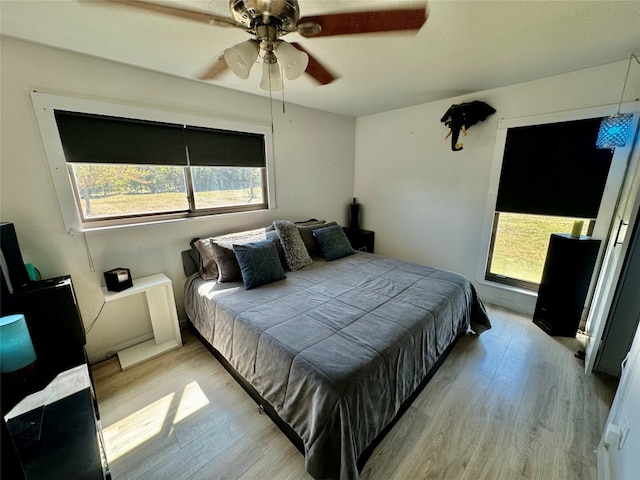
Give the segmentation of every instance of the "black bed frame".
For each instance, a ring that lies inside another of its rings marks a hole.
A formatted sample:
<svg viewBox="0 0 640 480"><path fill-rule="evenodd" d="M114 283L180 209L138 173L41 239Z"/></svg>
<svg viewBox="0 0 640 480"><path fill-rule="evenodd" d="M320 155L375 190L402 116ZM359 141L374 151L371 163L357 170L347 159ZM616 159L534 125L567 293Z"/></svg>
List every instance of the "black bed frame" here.
<svg viewBox="0 0 640 480"><path fill-rule="evenodd" d="M304 457L304 445L302 440L289 424L282 420L270 403L264 399L246 379L225 359L221 353L208 343L188 318L188 325L195 335L258 405L261 412L266 413L270 418L300 452ZM375 449L425 387L449 354L459 339L465 333L461 333L456 337L434 364L416 389L401 406L397 414L390 422L361 454L356 462L359 474Z"/></svg>

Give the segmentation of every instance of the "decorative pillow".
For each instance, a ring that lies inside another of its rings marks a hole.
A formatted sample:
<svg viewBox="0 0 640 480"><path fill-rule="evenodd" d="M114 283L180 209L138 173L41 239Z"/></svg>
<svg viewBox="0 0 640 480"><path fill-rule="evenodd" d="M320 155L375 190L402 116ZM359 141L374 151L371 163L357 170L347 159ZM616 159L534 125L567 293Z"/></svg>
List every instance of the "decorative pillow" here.
<svg viewBox="0 0 640 480"><path fill-rule="evenodd" d="M234 253L233 246L232 244L230 249L225 245L212 240L211 244L216 260L218 272L217 280L221 283L225 282L238 281L242 278L240 267Z"/></svg>
<svg viewBox="0 0 640 480"><path fill-rule="evenodd" d="M328 261L335 260L355 253L341 226L335 225L314 230L313 233L317 240L323 256Z"/></svg>
<svg viewBox="0 0 640 480"><path fill-rule="evenodd" d="M319 224L303 225L297 224L298 229L301 237L310 256L317 256L321 254L319 247L317 243L316 239L313 234L313 231L319 228L327 227L338 224L335 222L324 222Z"/></svg>
<svg viewBox="0 0 640 480"><path fill-rule="evenodd" d="M199 254L198 266L201 277L206 280L217 280L219 273L215 254L212 247L210 239L206 238L207 239L198 239L193 241L192 244L196 249Z"/></svg>
<svg viewBox="0 0 640 480"><path fill-rule="evenodd" d="M240 268L245 289L249 290L272 282L286 278L286 276L281 263L273 240L266 240L258 242L238 245L233 245L233 250Z"/></svg>
<svg viewBox="0 0 640 480"><path fill-rule="evenodd" d="M326 220L309 219L309 220L293 222L298 226L306 226L317 225L326 223Z"/></svg>
<svg viewBox="0 0 640 480"><path fill-rule="evenodd" d="M274 243L283 268L288 269L288 268L284 251L282 244L278 235L278 232L274 229L266 232L266 239L273 240Z"/></svg>
<svg viewBox="0 0 640 480"><path fill-rule="evenodd" d="M274 221L274 225L280 238L285 255L286 261L290 269L294 271L309 265L313 262L307 250L296 225L289 221L279 220L281 221Z"/></svg>
<svg viewBox="0 0 640 480"><path fill-rule="evenodd" d="M233 250L233 244L239 244L252 243L270 239L279 241L278 236L276 231L267 231L267 228L260 228L260 229L238 232L222 235L199 241L207 255L207 259L213 258L213 264L208 263L209 267L207 271L207 279L217 279L219 283L234 281L239 281L242 279L241 270ZM281 261L286 264L284 255L284 251L282 251ZM209 252L204 249L205 245Z"/></svg>

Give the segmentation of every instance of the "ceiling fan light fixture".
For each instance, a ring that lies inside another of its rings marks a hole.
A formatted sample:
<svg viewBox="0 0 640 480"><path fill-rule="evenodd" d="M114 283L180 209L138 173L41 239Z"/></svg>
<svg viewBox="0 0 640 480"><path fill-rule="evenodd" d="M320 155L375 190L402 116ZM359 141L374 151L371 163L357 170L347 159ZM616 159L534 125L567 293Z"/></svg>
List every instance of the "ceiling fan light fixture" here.
<svg viewBox="0 0 640 480"><path fill-rule="evenodd" d="M253 40L248 40L238 44L224 51L224 60L233 73L240 78L247 79L249 76L250 71L258 56L259 50L257 42Z"/></svg>
<svg viewBox="0 0 640 480"><path fill-rule="evenodd" d="M262 77L260 85L260 88L267 91L280 91L283 87L279 64L276 61L272 63L267 61L263 61L262 68Z"/></svg>
<svg viewBox="0 0 640 480"><path fill-rule="evenodd" d="M280 41L277 48L278 59L282 65L285 75L290 80L294 80L301 76L305 71L309 62L309 56L304 52L299 50L287 42Z"/></svg>

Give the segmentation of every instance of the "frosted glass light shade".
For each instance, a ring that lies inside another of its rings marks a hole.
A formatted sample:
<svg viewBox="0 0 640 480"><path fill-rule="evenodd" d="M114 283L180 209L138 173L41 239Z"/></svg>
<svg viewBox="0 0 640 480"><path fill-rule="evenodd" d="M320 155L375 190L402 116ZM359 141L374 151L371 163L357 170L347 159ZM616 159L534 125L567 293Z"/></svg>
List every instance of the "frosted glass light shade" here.
<svg viewBox="0 0 640 480"><path fill-rule="evenodd" d="M617 114L612 116L603 118L601 123L596 142L596 147L602 149L610 149L618 147L625 147L632 122L633 114Z"/></svg>
<svg viewBox="0 0 640 480"><path fill-rule="evenodd" d="M0 317L0 372L5 373L12 372L23 368L32 363L36 360L36 356L31 339L24 315L20 314L16 314Z"/></svg>
<svg viewBox="0 0 640 480"><path fill-rule="evenodd" d="M290 80L296 79L305 72L309 62L308 54L298 49L286 42L280 41L277 48L278 59L283 68L286 77Z"/></svg>
<svg viewBox="0 0 640 480"><path fill-rule="evenodd" d="M260 84L260 88L264 90L270 91L277 91L282 90L282 79L279 66L277 62L273 63L269 63L265 61L262 66L262 79Z"/></svg>
<svg viewBox="0 0 640 480"><path fill-rule="evenodd" d="M240 78L245 79L249 77L250 71L258 56L259 50L258 44L253 40L248 40L225 50L224 53L224 57L225 61L234 74Z"/></svg>

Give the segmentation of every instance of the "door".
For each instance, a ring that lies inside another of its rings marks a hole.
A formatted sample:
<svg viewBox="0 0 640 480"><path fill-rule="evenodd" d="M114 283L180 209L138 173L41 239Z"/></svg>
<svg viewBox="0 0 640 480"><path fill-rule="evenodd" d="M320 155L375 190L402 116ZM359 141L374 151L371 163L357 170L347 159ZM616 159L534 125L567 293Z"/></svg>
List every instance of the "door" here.
<svg viewBox="0 0 640 480"><path fill-rule="evenodd" d="M635 223L640 202L640 171L639 166L640 148L637 129L637 115L634 115L634 128L636 132L633 142L628 142L634 147L628 146L623 148L628 152L628 167L615 215L611 227L601 269L591 303L591 308L588 315L585 330L588 337L585 353L585 373L591 373L593 369L606 325L606 320L612 305L617 283L622 271L623 263L629 246L632 228Z"/></svg>
<svg viewBox="0 0 640 480"><path fill-rule="evenodd" d="M611 310L607 320L600 350L596 358L594 369L619 378L621 371L621 364L629 350L640 318L640 223L636 221L631 237L631 241L614 297Z"/></svg>

